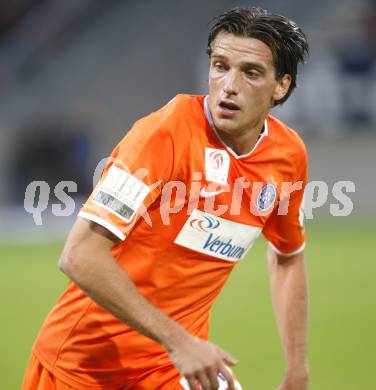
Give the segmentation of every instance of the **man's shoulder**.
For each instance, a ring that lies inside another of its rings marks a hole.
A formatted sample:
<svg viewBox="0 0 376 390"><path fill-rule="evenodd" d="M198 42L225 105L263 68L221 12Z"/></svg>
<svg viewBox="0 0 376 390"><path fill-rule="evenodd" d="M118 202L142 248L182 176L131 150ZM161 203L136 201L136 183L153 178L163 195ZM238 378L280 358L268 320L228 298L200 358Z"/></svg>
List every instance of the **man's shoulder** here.
<svg viewBox="0 0 376 390"><path fill-rule="evenodd" d="M203 108L205 96L203 95L182 94L178 94L170 100L162 109L165 107L170 106L174 107L176 109L187 109L198 108L196 107L200 106Z"/></svg>
<svg viewBox="0 0 376 390"><path fill-rule="evenodd" d="M307 151L305 144L303 140L296 130L290 127L280 120L270 114L268 117L269 134L273 141L277 143L281 148L281 150L287 150L291 153L306 159Z"/></svg>
<svg viewBox="0 0 376 390"><path fill-rule="evenodd" d="M185 125L195 123L198 121L203 121L205 117L204 110L204 96L195 95L179 94L169 101L169 102L154 114L163 117L168 124L173 124L175 129Z"/></svg>
<svg viewBox="0 0 376 390"><path fill-rule="evenodd" d="M165 105L160 109L150 115L157 115L165 117L166 120L175 120L180 121L183 117L185 121L196 120L204 117L204 96L198 95L178 94Z"/></svg>
<svg viewBox="0 0 376 390"><path fill-rule="evenodd" d="M192 136L192 131L197 128L197 123L204 123L205 119L203 106L204 96L190 95L185 95L181 94L176 96L161 108L141 118L134 123L131 129L127 132L119 143L119 147L131 144L140 149L146 144L162 145L166 143L171 143L175 145L184 145L186 139Z"/></svg>
<svg viewBox="0 0 376 390"><path fill-rule="evenodd" d="M204 96L183 94L178 94L161 108L138 120L134 125L135 128L142 128L144 132L148 133L161 132L167 132L171 133L180 132L194 123L205 120L203 104L204 100Z"/></svg>

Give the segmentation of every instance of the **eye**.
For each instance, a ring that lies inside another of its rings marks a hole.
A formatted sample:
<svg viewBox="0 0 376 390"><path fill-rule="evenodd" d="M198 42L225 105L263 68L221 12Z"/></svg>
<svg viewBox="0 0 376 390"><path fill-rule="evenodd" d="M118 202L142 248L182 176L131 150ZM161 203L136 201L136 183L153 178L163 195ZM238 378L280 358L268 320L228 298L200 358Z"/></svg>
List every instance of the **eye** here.
<svg viewBox="0 0 376 390"><path fill-rule="evenodd" d="M245 72L247 77L251 79L255 79L259 77L259 73L257 71L253 70L249 70Z"/></svg>
<svg viewBox="0 0 376 390"><path fill-rule="evenodd" d="M216 70L221 71L227 70L226 69L226 68L225 64L219 61L215 61L213 64L213 66Z"/></svg>

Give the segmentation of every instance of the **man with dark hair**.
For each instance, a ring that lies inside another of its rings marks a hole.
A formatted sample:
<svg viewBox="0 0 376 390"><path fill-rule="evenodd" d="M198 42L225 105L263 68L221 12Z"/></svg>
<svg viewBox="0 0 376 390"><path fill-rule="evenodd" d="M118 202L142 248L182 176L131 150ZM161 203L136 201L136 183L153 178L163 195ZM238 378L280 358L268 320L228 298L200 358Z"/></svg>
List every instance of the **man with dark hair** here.
<svg viewBox="0 0 376 390"><path fill-rule="evenodd" d="M266 44L272 52L273 63L275 70L275 76L276 80L280 80L286 74L290 75L291 79L288 91L281 99L274 101L274 105L281 104L286 101L296 86L297 68L298 64L303 62L308 52L308 46L305 35L295 23L283 16L271 14L264 10L259 8L254 7L249 9L240 8L236 8L214 19L214 23L209 34L207 52L210 57L212 53L212 44L219 33L226 33L241 37L255 38Z"/></svg>
<svg viewBox="0 0 376 390"><path fill-rule="evenodd" d="M296 86L297 65L304 60L308 47L303 32L289 19L255 8L236 8L216 18L209 35L208 50L210 61L208 96L179 95L158 111L138 121L114 150L95 190L81 210L68 238L59 262L60 268L72 281L47 318L35 343L23 385L23 390L48 389L148 389L242 389L228 366L236 364L236 360L220 348L207 340L210 309L235 264L243 258L261 232L270 244L268 252L272 297L287 364L285 379L278 390L308 390L307 337L307 282L304 255L304 233L301 208L307 173L307 159L304 144L295 132L269 114L272 107L285 101Z"/></svg>

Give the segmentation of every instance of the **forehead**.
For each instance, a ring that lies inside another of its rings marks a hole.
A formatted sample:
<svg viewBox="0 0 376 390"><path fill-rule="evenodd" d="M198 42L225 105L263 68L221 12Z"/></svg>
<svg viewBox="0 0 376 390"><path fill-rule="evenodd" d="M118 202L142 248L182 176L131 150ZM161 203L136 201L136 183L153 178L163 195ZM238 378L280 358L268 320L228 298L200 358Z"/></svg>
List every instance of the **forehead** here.
<svg viewBox="0 0 376 390"><path fill-rule="evenodd" d="M265 43L255 38L237 36L233 34L222 32L220 32L216 37L212 44L212 56L219 56L227 58L229 60L237 62L254 62L256 61L264 63L265 66L273 66L273 58L271 50Z"/></svg>

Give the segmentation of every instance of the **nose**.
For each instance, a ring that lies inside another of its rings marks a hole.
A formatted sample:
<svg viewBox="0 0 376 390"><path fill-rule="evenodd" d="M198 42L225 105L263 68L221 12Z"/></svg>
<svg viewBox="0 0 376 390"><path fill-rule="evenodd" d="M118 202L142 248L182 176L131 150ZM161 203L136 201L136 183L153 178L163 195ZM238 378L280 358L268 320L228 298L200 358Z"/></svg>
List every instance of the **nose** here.
<svg viewBox="0 0 376 390"><path fill-rule="evenodd" d="M227 72L224 82L223 89L223 91L228 95L237 95L239 92L239 85L238 76L236 72L234 71Z"/></svg>

